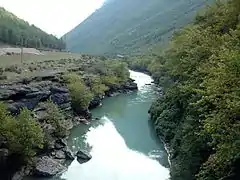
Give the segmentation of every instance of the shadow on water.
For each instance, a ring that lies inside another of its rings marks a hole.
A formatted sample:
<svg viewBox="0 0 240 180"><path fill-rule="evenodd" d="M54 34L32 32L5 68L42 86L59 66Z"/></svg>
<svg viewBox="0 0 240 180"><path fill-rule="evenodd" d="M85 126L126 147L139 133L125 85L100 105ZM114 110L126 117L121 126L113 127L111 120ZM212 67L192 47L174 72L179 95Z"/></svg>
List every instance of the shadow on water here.
<svg viewBox="0 0 240 180"><path fill-rule="evenodd" d="M150 132L150 136L151 134L152 139L156 139L156 142L160 148L157 148L162 150L153 150L156 151L158 152L158 157L155 158L159 159L159 163L165 167L169 168L168 155L165 149L164 145L161 141L159 137L157 135L155 130L153 121L148 120L150 121L148 121L148 125Z"/></svg>

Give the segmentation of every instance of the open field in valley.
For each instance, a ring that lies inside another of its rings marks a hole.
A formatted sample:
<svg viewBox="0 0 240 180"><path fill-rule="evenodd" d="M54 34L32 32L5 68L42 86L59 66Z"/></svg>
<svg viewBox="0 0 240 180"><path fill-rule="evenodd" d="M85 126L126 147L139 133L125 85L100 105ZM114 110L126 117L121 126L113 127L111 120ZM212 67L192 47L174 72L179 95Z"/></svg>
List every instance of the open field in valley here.
<svg viewBox="0 0 240 180"><path fill-rule="evenodd" d="M0 56L0 81L1 83L13 80L16 80L33 76L36 76L45 75L52 72L60 71L64 71L68 69L72 69L77 68L82 64L91 64L91 61L95 59L86 55L76 54L78 53L60 52L42 52L41 51L42 55L30 54L23 54L22 63L21 60L21 55L19 54L7 55Z"/></svg>

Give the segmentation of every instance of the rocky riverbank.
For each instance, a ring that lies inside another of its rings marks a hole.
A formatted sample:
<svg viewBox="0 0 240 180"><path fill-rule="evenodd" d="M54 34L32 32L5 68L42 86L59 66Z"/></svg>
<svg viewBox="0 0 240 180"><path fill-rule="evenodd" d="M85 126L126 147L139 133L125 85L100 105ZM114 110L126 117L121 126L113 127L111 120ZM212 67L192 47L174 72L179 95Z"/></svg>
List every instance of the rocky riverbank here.
<svg viewBox="0 0 240 180"><path fill-rule="evenodd" d="M104 95L95 96L89 104L89 108L82 109L78 113L72 106L72 101L70 92L63 77L64 72L60 71L52 71L54 72L44 74L39 77L35 77L7 83L2 83L0 86L0 100L6 103L9 111L13 116L17 116L23 108L31 109L32 114L43 130L48 136L48 145L42 149L37 150L37 154L33 159L32 165L23 166L14 162L18 160L14 158L7 148L7 141L4 137L0 135L0 166L1 174L8 179L18 180L27 175L44 177L53 176L66 170L68 163L74 160L75 156L71 150L67 146L67 139L71 129L76 125L82 123L83 125L91 121L91 114L89 109L94 108L100 105L102 100L106 97L110 97L122 93L126 93L137 89L137 85L134 81L130 79L121 84L109 86ZM47 116L48 108L45 104L50 101L53 102L61 111L64 115L64 126L67 130L66 135L62 136L54 134L54 127L43 119Z"/></svg>

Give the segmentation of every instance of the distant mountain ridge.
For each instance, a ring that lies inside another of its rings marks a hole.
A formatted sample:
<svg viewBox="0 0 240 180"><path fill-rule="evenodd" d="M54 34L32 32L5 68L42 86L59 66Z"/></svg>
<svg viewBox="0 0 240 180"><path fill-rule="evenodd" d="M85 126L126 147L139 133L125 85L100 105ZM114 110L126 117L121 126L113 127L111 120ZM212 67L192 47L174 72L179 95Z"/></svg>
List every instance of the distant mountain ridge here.
<svg viewBox="0 0 240 180"><path fill-rule="evenodd" d="M67 49L74 52L78 52L103 55L104 54L110 55L123 54L135 54L147 50L150 46L160 42L164 43L172 34L176 30L190 22L193 19L195 12L206 4L206 0L146 0L110 0L105 3L102 8L97 10L83 22L65 35L67 47Z"/></svg>
<svg viewBox="0 0 240 180"><path fill-rule="evenodd" d="M5 44L13 45L37 48L41 48L60 49L65 49L65 44L62 39L59 39L56 37L43 31L39 28L33 25L31 25L27 22L17 17L17 16L1 7L0 8L0 42L7 43Z"/></svg>

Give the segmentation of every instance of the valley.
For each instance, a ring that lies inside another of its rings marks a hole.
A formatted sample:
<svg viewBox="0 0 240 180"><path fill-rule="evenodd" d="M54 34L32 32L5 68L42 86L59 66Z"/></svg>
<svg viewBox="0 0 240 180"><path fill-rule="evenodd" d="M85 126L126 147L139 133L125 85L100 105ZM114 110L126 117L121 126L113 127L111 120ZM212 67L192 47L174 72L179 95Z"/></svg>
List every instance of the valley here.
<svg viewBox="0 0 240 180"><path fill-rule="evenodd" d="M106 0L104 4L81 23L60 38L47 33L0 7L0 152L0 180L33 180L42 179L58 180L62 179L105 180L129 179L150 180L238 180L240 176L240 146L239 142L240 132L239 114L240 112L239 95L240 79L240 5L239 0L216 1L194 0L147 0Z"/></svg>

